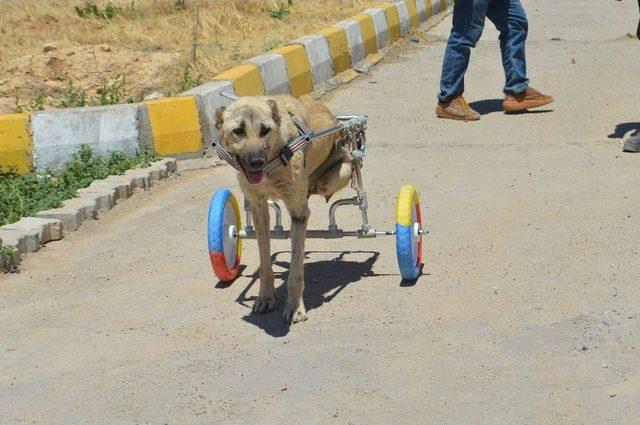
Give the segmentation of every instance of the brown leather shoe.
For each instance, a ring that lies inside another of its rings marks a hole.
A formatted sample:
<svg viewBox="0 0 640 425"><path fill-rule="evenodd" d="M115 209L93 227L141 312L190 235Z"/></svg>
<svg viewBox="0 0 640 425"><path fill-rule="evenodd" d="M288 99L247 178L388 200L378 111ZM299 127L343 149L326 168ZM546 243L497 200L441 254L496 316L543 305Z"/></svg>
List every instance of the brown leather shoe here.
<svg viewBox="0 0 640 425"><path fill-rule="evenodd" d="M551 103L555 100L551 96L545 95L530 87L528 87L523 93L515 94L507 93L503 105L504 112L512 112L521 111L546 105Z"/></svg>
<svg viewBox="0 0 640 425"><path fill-rule="evenodd" d="M458 96L446 102L439 102L436 108L436 115L440 118L467 121L474 121L480 119L480 114L470 107L462 96Z"/></svg>

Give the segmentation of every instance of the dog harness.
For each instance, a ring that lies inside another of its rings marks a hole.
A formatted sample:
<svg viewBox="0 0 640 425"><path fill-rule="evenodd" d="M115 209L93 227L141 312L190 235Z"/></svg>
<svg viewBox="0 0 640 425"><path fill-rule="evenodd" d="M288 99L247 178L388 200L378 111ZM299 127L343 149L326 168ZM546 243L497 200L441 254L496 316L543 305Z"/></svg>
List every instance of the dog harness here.
<svg viewBox="0 0 640 425"><path fill-rule="evenodd" d="M314 131L307 129L301 121L295 116L289 112L290 118L299 132L299 136L292 139L287 144L280 152L277 157L272 160L265 166L264 171L267 175L271 175L282 167L287 165L296 152L304 149L315 140L343 130L343 126L339 124L320 131ZM237 170L243 172L243 168L239 163L222 145L219 138L215 144L215 149L217 154L220 159L225 161Z"/></svg>

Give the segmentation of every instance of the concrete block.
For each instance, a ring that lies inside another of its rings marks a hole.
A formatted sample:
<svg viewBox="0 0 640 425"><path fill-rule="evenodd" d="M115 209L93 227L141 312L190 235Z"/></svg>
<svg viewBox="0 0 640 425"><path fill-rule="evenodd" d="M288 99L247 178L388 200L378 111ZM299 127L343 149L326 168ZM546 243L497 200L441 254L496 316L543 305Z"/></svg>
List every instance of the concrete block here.
<svg viewBox="0 0 640 425"><path fill-rule="evenodd" d="M128 155L133 155L139 150L138 137L138 111L139 105L132 104L110 106L78 108L37 112L32 116L32 125L34 148L34 160L37 170L41 171L47 168L58 170L73 154L77 152L82 144L88 144L99 155L104 155L113 151L120 151Z"/></svg>
<svg viewBox="0 0 640 425"><path fill-rule="evenodd" d="M92 219L96 219L98 216L98 212L99 208L97 204L97 200L93 198L89 197L87 198L77 197L64 201L63 208L71 208L80 211L80 216L82 221L86 221Z"/></svg>
<svg viewBox="0 0 640 425"><path fill-rule="evenodd" d="M291 95L298 97L313 91L313 82L310 63L303 46L295 44L285 46L272 50L272 53L277 54L282 56L285 62L290 87Z"/></svg>
<svg viewBox="0 0 640 425"><path fill-rule="evenodd" d="M37 237L32 237L32 242L38 240L41 245L53 240L58 240L63 238L63 223L59 220L34 217L24 217L17 222L3 226L2 229L23 231L32 234L37 233Z"/></svg>
<svg viewBox="0 0 640 425"><path fill-rule="evenodd" d="M140 137L146 139L140 144L148 148L150 143L154 150L162 155L179 155L185 157L193 157L202 155L202 135L196 102L194 96L157 99L144 102L140 109L139 119Z"/></svg>
<svg viewBox="0 0 640 425"><path fill-rule="evenodd" d="M378 50L377 45L377 40L375 26L371 14L360 13L352 18L353 20L357 21L360 27L362 39L363 39L365 47L365 55L375 54Z"/></svg>
<svg viewBox="0 0 640 425"><path fill-rule="evenodd" d="M247 64L234 67L214 77L216 81L225 80L232 81L236 96L257 96L265 94L265 90L260 73L257 66L253 64Z"/></svg>
<svg viewBox="0 0 640 425"><path fill-rule="evenodd" d="M124 199L128 199L133 193L136 186L134 180L130 178L123 176L110 176L103 181L108 184L112 185L115 189L117 196L118 200Z"/></svg>
<svg viewBox="0 0 640 425"><path fill-rule="evenodd" d="M318 32L327 38L331 52L333 69L334 74L336 75L350 68L351 64L351 56L346 33L343 28L333 27L329 27Z"/></svg>
<svg viewBox="0 0 640 425"><path fill-rule="evenodd" d="M33 148L28 130L29 117L25 114L10 114L6 115L0 115L0 169L8 170L11 167L15 168L18 173L25 173L33 170Z"/></svg>
<svg viewBox="0 0 640 425"><path fill-rule="evenodd" d="M22 234L18 231L14 230L4 230L0 228L0 240L2 241L2 245L10 247L14 249L18 255L22 254L26 252L26 243L25 239Z"/></svg>
<svg viewBox="0 0 640 425"><path fill-rule="evenodd" d="M164 158L158 162L164 163L167 169L167 174L171 174L177 171L177 160L174 158Z"/></svg>
<svg viewBox="0 0 640 425"><path fill-rule="evenodd" d="M32 229L27 229L10 225L7 225L0 227L0 238L3 242L4 246L12 247L19 255L27 252L35 252L40 248L41 244L39 231Z"/></svg>
<svg viewBox="0 0 640 425"><path fill-rule="evenodd" d="M409 33L411 27L410 22L410 17L408 8L406 2L404 1L396 1L395 6L397 10L400 21L400 32L401 38Z"/></svg>
<svg viewBox="0 0 640 425"><path fill-rule="evenodd" d="M88 188L86 189L100 192L110 190L114 192L115 196L115 203L119 200L129 198L132 194L135 187L134 183L132 179L128 179L123 176L111 176L105 179L92 182Z"/></svg>
<svg viewBox="0 0 640 425"><path fill-rule="evenodd" d="M61 207L58 208L41 211L35 214L36 217L43 218L48 218L58 220L62 222L64 229L75 230L79 227L83 220L83 213L80 209L69 207Z"/></svg>
<svg viewBox="0 0 640 425"><path fill-rule="evenodd" d="M151 173L142 169L132 169L134 170L129 170L125 172L124 176L133 180L136 187L145 190L149 189L152 185L152 180Z"/></svg>
<svg viewBox="0 0 640 425"><path fill-rule="evenodd" d="M167 170L165 165L161 164L154 164L149 167L146 167L145 170L148 170L150 174L152 182L156 182L167 177Z"/></svg>
<svg viewBox="0 0 640 425"><path fill-rule="evenodd" d="M385 48L389 43L389 29L386 16L384 10L377 8L366 9L363 13L368 14L372 17L375 30L376 34L376 42L378 50Z"/></svg>
<svg viewBox="0 0 640 425"><path fill-rule="evenodd" d="M418 10L417 0L405 0L405 3L408 11L410 24L410 27L413 28L417 27L420 22L420 20Z"/></svg>
<svg viewBox="0 0 640 425"><path fill-rule="evenodd" d="M310 64L314 88L330 79L334 76L333 66L331 52L327 38L323 35L309 35L297 39L292 42L302 45L306 52Z"/></svg>
<svg viewBox="0 0 640 425"><path fill-rule="evenodd" d="M429 17L427 7L426 1L431 1L429 0L415 0L418 14L419 23L421 23L425 22L428 17Z"/></svg>
<svg viewBox="0 0 640 425"><path fill-rule="evenodd" d="M116 192L114 188L108 187L100 188L95 186L80 189L76 192L80 199L88 199L94 201L99 212L106 212L112 209L116 204Z"/></svg>
<svg viewBox="0 0 640 425"><path fill-rule="evenodd" d="M365 59L366 55L365 46L360 26L358 22L353 20L345 20L335 24L334 27L342 28L345 32L347 37L347 41L349 46L351 62L352 66Z"/></svg>
<svg viewBox="0 0 640 425"><path fill-rule="evenodd" d="M205 84L194 88L182 94L182 95L195 97L201 124L204 142L204 147L210 147L218 139L218 134L215 125L215 110L220 107L227 106L234 101L220 95L223 93L236 95L234 87L231 81L226 80L222 80Z"/></svg>
<svg viewBox="0 0 640 425"><path fill-rule="evenodd" d="M389 30L389 41L393 42L397 41L401 37L400 19L398 11L395 5L391 3L384 3L379 6L380 9L384 10Z"/></svg>
<svg viewBox="0 0 640 425"><path fill-rule="evenodd" d="M247 61L257 66L261 76L266 95L285 94L290 94L291 90L289 84L289 78L285 61L283 56L276 54L270 53L251 58Z"/></svg>

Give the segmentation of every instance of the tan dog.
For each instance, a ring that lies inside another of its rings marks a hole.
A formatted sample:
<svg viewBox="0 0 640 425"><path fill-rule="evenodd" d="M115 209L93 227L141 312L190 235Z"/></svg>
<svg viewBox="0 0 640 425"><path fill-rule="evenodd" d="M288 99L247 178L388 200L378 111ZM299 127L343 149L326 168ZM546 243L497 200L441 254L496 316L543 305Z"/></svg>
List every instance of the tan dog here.
<svg viewBox="0 0 640 425"><path fill-rule="evenodd" d="M265 174L264 167L277 156L289 142L300 134L291 117L291 113L310 130L320 131L338 124L335 116L322 104L315 102L304 102L290 96L248 97L240 98L227 108L220 108L215 112L216 124L222 145L237 162L242 170L238 172L239 183L251 207L260 254L260 291L252 310L257 315L272 310L275 305L274 275L272 270L269 234L270 226L267 199L282 200L291 215L292 254L287 285L288 295L283 317L289 324L307 320L303 298L304 280L303 264L306 230L309 216L308 199L311 194L320 194L327 198L347 185L351 176L351 165L348 152L335 143L339 136L335 133L315 140L305 149L294 154L289 163L270 175Z"/></svg>

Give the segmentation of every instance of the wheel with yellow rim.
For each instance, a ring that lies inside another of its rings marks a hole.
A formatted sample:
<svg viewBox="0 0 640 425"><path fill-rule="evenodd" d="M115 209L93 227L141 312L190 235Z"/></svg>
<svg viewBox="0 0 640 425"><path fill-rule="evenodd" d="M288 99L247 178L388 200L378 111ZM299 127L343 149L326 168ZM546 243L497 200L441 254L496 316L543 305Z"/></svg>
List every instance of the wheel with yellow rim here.
<svg viewBox="0 0 640 425"><path fill-rule="evenodd" d="M405 185L400 190L397 198L396 209L396 247L398 264L401 276L407 280L413 280L417 278L420 272L422 264L422 220L419 199L416 189L411 185Z"/></svg>

